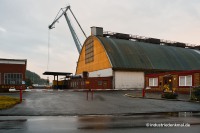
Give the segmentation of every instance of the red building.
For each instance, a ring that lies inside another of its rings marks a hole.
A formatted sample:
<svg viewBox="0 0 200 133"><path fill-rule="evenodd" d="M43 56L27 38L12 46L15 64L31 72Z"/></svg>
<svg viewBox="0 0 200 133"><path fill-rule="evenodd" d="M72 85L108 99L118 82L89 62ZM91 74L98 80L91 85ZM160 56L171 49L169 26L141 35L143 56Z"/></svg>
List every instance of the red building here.
<svg viewBox="0 0 200 133"><path fill-rule="evenodd" d="M176 90L176 92L181 93L190 93L190 89L191 87L200 86L200 70L192 70L190 71L182 71L176 72L178 71L173 72L169 72L153 74L149 74L145 75L145 84L146 88L149 88L148 92L149 91L163 91L163 87L165 84L169 84L170 86Z"/></svg>
<svg viewBox="0 0 200 133"><path fill-rule="evenodd" d="M112 77L95 77L91 78L92 77L88 78L77 78L69 80L65 80L67 81L64 83L66 87L66 88L75 89L111 89L112 87Z"/></svg>
<svg viewBox="0 0 200 133"><path fill-rule="evenodd" d="M27 60L25 58L24 60L18 59L4 59L0 58L0 92L8 91L10 87L11 88L14 88L19 89L22 84L22 81L25 81L25 76Z"/></svg>

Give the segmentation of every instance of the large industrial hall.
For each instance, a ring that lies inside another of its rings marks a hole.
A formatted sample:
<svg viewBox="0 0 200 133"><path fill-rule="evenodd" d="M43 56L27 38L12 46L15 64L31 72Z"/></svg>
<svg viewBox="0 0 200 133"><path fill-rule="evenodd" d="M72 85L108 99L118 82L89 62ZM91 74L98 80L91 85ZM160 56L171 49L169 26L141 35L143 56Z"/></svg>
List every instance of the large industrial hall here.
<svg viewBox="0 0 200 133"><path fill-rule="evenodd" d="M100 27L91 26L91 35L87 37L72 11L70 6L66 7L61 9L53 22L49 25L49 29L53 29L60 18L64 16L69 27L73 39L79 54L79 57L77 63L75 75L67 76L60 82L57 77L57 82L54 81L53 88L70 89L113 89L117 90L130 89L149 89L152 91L163 91L163 87L167 85L170 86L170 90L177 90L180 92L188 93L191 86L199 86L200 82L200 72L199 74L200 66L200 45L194 45L178 42L155 38L115 32L109 32ZM70 12L72 15L86 39L82 46L76 33L68 16Z"/></svg>
<svg viewBox="0 0 200 133"><path fill-rule="evenodd" d="M171 42L153 38L144 38L127 34L116 33L106 32L103 33L103 28L99 27L92 27L91 30L92 35L86 39L81 51L77 64L76 75L81 75L81 77L83 73L88 73L87 83L82 81L87 79L74 79L70 80L72 88L84 88L86 83L87 85L91 84L90 88L119 89L131 89L136 88L141 89L149 85L145 85L145 75L147 74L168 72L179 71L183 71L200 70L200 52L198 46L193 47L187 45L183 43L175 42L171 43ZM196 83L192 83L196 85Z"/></svg>

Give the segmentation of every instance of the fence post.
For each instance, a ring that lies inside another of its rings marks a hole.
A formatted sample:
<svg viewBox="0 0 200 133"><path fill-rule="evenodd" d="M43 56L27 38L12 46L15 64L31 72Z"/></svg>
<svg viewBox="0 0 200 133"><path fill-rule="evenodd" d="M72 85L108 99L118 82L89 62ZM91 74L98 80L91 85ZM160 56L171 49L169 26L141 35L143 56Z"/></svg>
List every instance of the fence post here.
<svg viewBox="0 0 200 133"><path fill-rule="evenodd" d="M88 99L88 91L90 90L85 91L87 92L87 101Z"/></svg>
<svg viewBox="0 0 200 133"><path fill-rule="evenodd" d="M91 88L91 98L93 101L93 90Z"/></svg>
<svg viewBox="0 0 200 133"><path fill-rule="evenodd" d="M22 85L20 88L20 104L22 101Z"/></svg>
<svg viewBox="0 0 200 133"><path fill-rule="evenodd" d="M145 89L143 87L142 94L143 99L145 96Z"/></svg>
<svg viewBox="0 0 200 133"><path fill-rule="evenodd" d="M192 96L192 87L190 87L190 99L188 100L191 100Z"/></svg>

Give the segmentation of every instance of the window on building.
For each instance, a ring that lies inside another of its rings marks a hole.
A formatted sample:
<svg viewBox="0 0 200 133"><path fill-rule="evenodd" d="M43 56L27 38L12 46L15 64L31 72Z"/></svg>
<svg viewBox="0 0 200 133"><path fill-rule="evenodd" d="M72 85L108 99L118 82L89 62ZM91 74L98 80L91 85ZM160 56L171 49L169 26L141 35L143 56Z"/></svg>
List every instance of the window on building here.
<svg viewBox="0 0 200 133"><path fill-rule="evenodd" d="M73 86L73 82L71 82L70 85L71 89Z"/></svg>
<svg viewBox="0 0 200 133"><path fill-rule="evenodd" d="M149 86L158 86L158 78L149 78Z"/></svg>
<svg viewBox="0 0 200 133"><path fill-rule="evenodd" d="M98 85L101 86L102 85L102 81L98 81Z"/></svg>
<svg viewBox="0 0 200 133"><path fill-rule="evenodd" d="M84 81L81 81L81 85L83 86L84 85Z"/></svg>
<svg viewBox="0 0 200 133"><path fill-rule="evenodd" d="M85 62L86 64L94 61L94 46L93 42L95 42L91 39L89 40L88 40L85 46Z"/></svg>
<svg viewBox="0 0 200 133"><path fill-rule="evenodd" d="M74 82L72 80L72 89L74 86Z"/></svg>
<svg viewBox="0 0 200 133"><path fill-rule="evenodd" d="M188 75L186 76L179 76L179 86L192 86L192 75Z"/></svg>
<svg viewBox="0 0 200 133"><path fill-rule="evenodd" d="M22 83L22 74L20 73L5 73L4 76L4 84L10 84L21 85Z"/></svg>

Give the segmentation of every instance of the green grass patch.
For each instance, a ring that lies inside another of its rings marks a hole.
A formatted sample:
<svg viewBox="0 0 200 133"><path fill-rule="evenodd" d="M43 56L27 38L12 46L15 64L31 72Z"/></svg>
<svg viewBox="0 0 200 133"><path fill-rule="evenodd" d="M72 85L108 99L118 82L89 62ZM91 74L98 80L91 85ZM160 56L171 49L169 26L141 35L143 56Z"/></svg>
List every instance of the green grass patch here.
<svg viewBox="0 0 200 133"><path fill-rule="evenodd" d="M19 103L20 103L20 99L18 98L16 98L8 96L0 96L0 110L10 108Z"/></svg>

